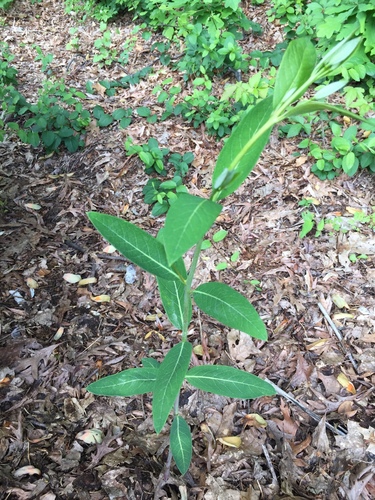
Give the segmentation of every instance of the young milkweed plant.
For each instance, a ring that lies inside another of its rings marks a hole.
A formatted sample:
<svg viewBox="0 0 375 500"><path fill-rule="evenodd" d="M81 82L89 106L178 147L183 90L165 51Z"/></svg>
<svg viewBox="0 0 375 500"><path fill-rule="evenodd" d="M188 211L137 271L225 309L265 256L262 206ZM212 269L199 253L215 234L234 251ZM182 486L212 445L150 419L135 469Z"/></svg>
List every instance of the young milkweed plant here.
<svg viewBox="0 0 375 500"><path fill-rule="evenodd" d="M332 49L317 63L315 47L308 38L293 40L287 48L278 72L273 95L261 101L246 113L220 152L213 174L211 197L207 199L185 193L179 195L168 211L164 226L155 238L135 225L123 219L97 212L88 212L89 219L102 236L129 260L156 277L163 306L170 321L182 333L180 342L170 349L161 363L149 358L143 359L141 368L131 368L89 384L87 390L97 395L125 397L152 392L152 415L156 434L161 432L173 409L173 420L170 429L170 460L172 455L179 470L183 475L188 470L192 455L192 441L189 425L179 413L179 394L184 381L201 390L228 397L246 399L276 394L272 385L254 375L229 366L202 365L189 368L193 348L188 338L188 329L192 316L192 300L200 310L231 328L236 329L258 339L267 340L266 327L257 312L245 297L224 283L210 282L194 287L193 282L204 236L214 224L222 209L220 202L235 191L245 180L254 167L269 138L273 126L290 117L325 109L367 122L373 127L373 123L339 107L327 104L321 100L346 85L342 80L332 83L321 89L310 99L300 100L307 89L315 82L335 73L339 66L353 54L361 42L360 38L346 38ZM186 269L183 256L191 247L195 247L190 269Z"/></svg>

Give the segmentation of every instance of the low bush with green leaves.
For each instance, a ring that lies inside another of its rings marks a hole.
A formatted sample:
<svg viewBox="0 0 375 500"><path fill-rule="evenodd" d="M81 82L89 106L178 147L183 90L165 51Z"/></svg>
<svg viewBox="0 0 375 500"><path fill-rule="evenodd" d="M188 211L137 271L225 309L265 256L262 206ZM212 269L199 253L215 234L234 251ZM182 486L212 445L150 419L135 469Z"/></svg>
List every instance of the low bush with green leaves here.
<svg viewBox="0 0 375 500"><path fill-rule="evenodd" d="M190 33L186 36L185 43L186 46L184 55L181 60L177 63L177 68L184 73L184 77L186 80L192 75L206 75L211 77L216 73L227 73L228 71L239 72L246 71L249 66L246 55L242 51L233 33L225 31L224 32L218 31L211 33L200 24L195 24L192 28Z"/></svg>
<svg viewBox="0 0 375 500"><path fill-rule="evenodd" d="M113 62L117 60L118 56L117 50L113 46L112 39L112 35L111 31L107 27L106 23L102 22L100 24L100 29L102 36L94 41L95 54L93 58L93 63L99 63L99 66L105 65L110 66Z"/></svg>
<svg viewBox="0 0 375 500"><path fill-rule="evenodd" d="M312 164L311 171L318 177L323 180L328 179L332 179L339 175L343 172L350 176L355 175L359 168L364 169L368 169L372 172L375 172L375 134L368 131L361 131L360 135L358 126L354 125L349 126L344 130L335 120L329 121L332 137L330 140L330 147L322 147L322 141L313 141L308 138L303 140L299 144L299 148L307 150L307 155L317 161Z"/></svg>
<svg viewBox="0 0 375 500"><path fill-rule="evenodd" d="M125 143L125 148L128 155L136 154L145 166L146 173L150 175L156 173L160 176L166 176L170 166L175 170L173 178L164 181L159 178L153 178L149 180L143 189L144 199L145 203L154 205L152 215L156 217L168 211L169 207L173 204L177 197L177 193L182 193L187 192L187 188L183 184L183 177L187 174L189 166L194 159L193 153L189 152L182 155L179 153L171 153L169 148L160 148L158 141L154 138L150 138L146 144L140 145L135 145L129 136Z"/></svg>
<svg viewBox="0 0 375 500"><path fill-rule="evenodd" d="M62 81L46 81L40 91L37 103L30 103L18 91L13 85L4 86L0 91L0 95L2 102L3 112L9 117L2 133L4 137L5 127L16 132L21 141L36 147L42 145L48 153L59 149L61 145L65 146L70 152L74 152L84 144L82 135L90 122L90 112L84 109L81 100L86 97L83 93L72 88L67 88Z"/></svg>
<svg viewBox="0 0 375 500"><path fill-rule="evenodd" d="M1 10L5 10L9 8L13 2L15 0L0 0L0 8Z"/></svg>
<svg viewBox="0 0 375 500"><path fill-rule="evenodd" d="M262 341L267 340L266 327L255 309L244 296L222 282L210 282L197 285L194 280L205 234L212 228L223 207L220 203L237 190L250 174L269 139L273 127L287 118L325 109L359 119L351 112L326 103L323 99L333 92L332 87L327 87L324 93L314 94L308 99L300 100L314 82L326 77L353 54L361 39L344 40L327 53L320 62L316 62L316 52L312 43L305 37L290 43L278 71L273 95L259 102L246 112L220 152L212 177L212 188L209 199L184 193L178 195L167 214L164 226L155 237L124 219L97 212L88 212L89 219L102 236L127 258L156 277L163 306L171 323L181 334L177 343L168 352L162 362L151 356L142 359L142 367L131 368L91 383L86 389L97 395L125 397L148 393L153 395L152 414L155 431L159 434L166 426L172 409L173 417L167 431L170 435L170 449L167 470L173 457L177 467L182 474L187 473L192 455L192 440L190 428L180 411L179 394L185 382L198 389L233 398L247 399L276 394L273 386L255 375L230 366L203 364L190 368L194 338L190 329L193 311L192 302L202 311L230 328L237 329ZM189 269L185 267L184 255L194 247ZM368 121L373 128L375 123Z"/></svg>

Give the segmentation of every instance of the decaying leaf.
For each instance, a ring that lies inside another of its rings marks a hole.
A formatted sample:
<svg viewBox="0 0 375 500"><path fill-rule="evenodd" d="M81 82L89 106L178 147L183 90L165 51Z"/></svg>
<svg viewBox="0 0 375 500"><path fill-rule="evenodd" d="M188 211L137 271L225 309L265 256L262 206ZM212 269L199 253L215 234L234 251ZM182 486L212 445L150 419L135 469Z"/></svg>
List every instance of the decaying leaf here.
<svg viewBox="0 0 375 500"><path fill-rule="evenodd" d="M88 430L81 431L76 435L76 439L80 440L86 443L87 444L100 444L103 440L103 433L101 430L97 429L86 429Z"/></svg>
<svg viewBox="0 0 375 500"><path fill-rule="evenodd" d="M337 380L340 384L343 387L349 392L352 394L356 394L356 390L352 382L350 382L350 381L345 374L341 372L337 377Z"/></svg>
<svg viewBox="0 0 375 500"><path fill-rule="evenodd" d="M237 448L239 448L241 445L242 440L241 439L239 436L229 436L225 437L219 438L217 440L226 446Z"/></svg>
<svg viewBox="0 0 375 500"><path fill-rule="evenodd" d="M30 475L28 476L35 475L41 475L41 473L40 469L36 468L35 467L31 465L27 465L18 469L13 473L14 477L19 478L25 475Z"/></svg>
<svg viewBox="0 0 375 500"><path fill-rule="evenodd" d="M80 275L70 273L66 273L63 275L63 279L69 283L73 283L71 284L77 283L82 279Z"/></svg>

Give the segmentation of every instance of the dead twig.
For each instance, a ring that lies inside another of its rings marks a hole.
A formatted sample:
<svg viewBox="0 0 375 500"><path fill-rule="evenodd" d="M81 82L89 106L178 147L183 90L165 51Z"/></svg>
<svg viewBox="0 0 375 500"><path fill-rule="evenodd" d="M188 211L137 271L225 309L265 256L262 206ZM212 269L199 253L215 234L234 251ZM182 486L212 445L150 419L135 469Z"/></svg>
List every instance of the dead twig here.
<svg viewBox="0 0 375 500"><path fill-rule="evenodd" d="M340 332L330 317L328 313L322 304L319 301L318 306L326 320L332 329L336 336L339 342L342 352L347 356L353 367L356 372L357 374L358 372L358 365L355 360L348 347L344 344L344 340Z"/></svg>
<svg viewBox="0 0 375 500"><path fill-rule="evenodd" d="M265 380L272 385L278 394L284 397L289 401L293 403L297 406L314 420L319 423L321 419L317 414L310 410L292 396L284 391L275 384L266 378ZM347 436L347 431L342 428L337 428L326 422L326 428L337 434L341 436Z"/></svg>

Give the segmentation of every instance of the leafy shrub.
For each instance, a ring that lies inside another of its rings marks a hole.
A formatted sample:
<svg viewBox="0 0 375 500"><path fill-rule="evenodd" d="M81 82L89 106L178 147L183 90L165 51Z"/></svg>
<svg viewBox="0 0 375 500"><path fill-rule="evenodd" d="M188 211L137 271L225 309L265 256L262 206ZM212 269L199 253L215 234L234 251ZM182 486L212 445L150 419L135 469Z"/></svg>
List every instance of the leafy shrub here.
<svg viewBox="0 0 375 500"><path fill-rule="evenodd" d="M118 55L116 49L112 48L112 33L107 27L106 23L102 22L100 24L100 31L102 32L102 36L94 41L94 46L96 50L96 53L93 58L93 63L99 63L100 66L105 65L109 66L117 59Z"/></svg>
<svg viewBox="0 0 375 500"><path fill-rule="evenodd" d="M10 65L10 64L14 59L15 56L9 52L9 46L4 42L0 42L0 82L1 86L10 84L17 85L17 81L16 77L18 72L15 68Z"/></svg>
<svg viewBox="0 0 375 500"><path fill-rule="evenodd" d="M358 168L367 169L375 173L375 134L368 132L361 132L362 137L358 137L359 131L356 125L349 126L344 132L341 126L334 121L329 122L333 137L330 142L330 148L321 147L321 141L317 142L306 139L299 143L299 148L307 148L308 155L317 161L311 166L311 171L321 179L332 179L343 172L352 177L357 172Z"/></svg>
<svg viewBox="0 0 375 500"><path fill-rule="evenodd" d="M213 35L200 24L195 24L191 32L187 36L185 40L186 48L184 56L177 64L178 69L185 73L185 80L191 75L202 74L212 77L216 71L226 72L230 69L236 71L246 71L248 68L247 58L242 52L233 34L229 32L224 32L216 31Z"/></svg>
<svg viewBox="0 0 375 500"><path fill-rule="evenodd" d="M169 148L160 148L158 142L155 138L150 138L146 144L140 145L133 144L130 136L125 143L125 148L128 156L136 154L145 166L145 170L148 175L156 173L162 176L166 176L170 165L176 170L173 179L163 181L158 178L149 179L143 190L145 204L154 204L152 212L152 216L158 216L168 211L169 207L177 198L177 193L187 192L187 188L183 184L182 178L187 174L189 166L194 159L193 153L189 152L182 155L178 153L171 153Z"/></svg>
<svg viewBox="0 0 375 500"><path fill-rule="evenodd" d="M9 8L13 2L13 0L0 0L0 9L5 10Z"/></svg>
<svg viewBox="0 0 375 500"><path fill-rule="evenodd" d="M3 102L2 106L4 111L10 118L5 126L16 132L21 141L36 147L42 145L48 152L55 151L63 144L70 152L74 152L84 144L81 135L90 122L90 113L84 109L79 99L85 98L84 94L74 89L68 89L62 81L51 82L46 81L39 93L38 101L34 104L29 103L12 85L4 87L0 92Z"/></svg>

